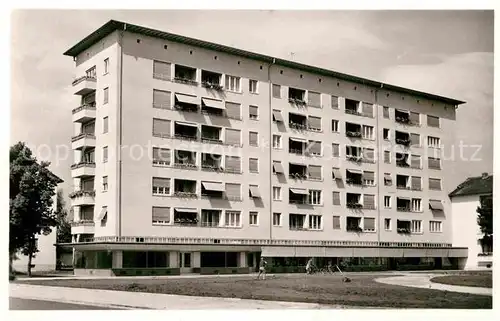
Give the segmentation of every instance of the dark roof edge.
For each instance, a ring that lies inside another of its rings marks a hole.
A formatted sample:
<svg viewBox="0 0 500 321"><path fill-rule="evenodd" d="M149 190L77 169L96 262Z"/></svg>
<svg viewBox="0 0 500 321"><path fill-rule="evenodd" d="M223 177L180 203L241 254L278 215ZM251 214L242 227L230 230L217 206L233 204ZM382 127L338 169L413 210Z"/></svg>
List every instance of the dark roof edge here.
<svg viewBox="0 0 500 321"><path fill-rule="evenodd" d="M410 94L421 97L440 101L457 106L466 102L446 97L384 83L317 67L303 64L287 60L251 52L227 46L183 36L169 33L132 24L122 22L114 20L110 20L98 29L89 35L65 52L64 55L70 56L74 57L116 30L126 30L131 32L196 46L257 60L269 63L273 63L284 66L318 74L355 82L376 87L389 89L398 92Z"/></svg>

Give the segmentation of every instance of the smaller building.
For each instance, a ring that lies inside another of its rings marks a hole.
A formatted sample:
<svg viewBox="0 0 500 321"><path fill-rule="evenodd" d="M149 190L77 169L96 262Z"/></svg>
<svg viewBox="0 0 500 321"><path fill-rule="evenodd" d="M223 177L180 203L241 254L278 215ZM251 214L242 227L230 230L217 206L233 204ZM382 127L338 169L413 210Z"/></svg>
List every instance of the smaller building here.
<svg viewBox="0 0 500 321"><path fill-rule="evenodd" d="M470 177L449 194L451 201L453 217L452 222L452 238L453 246L460 247L468 247L468 256L463 263L463 268L467 270L487 269L491 269L493 264L493 251L492 247L481 243L483 235L477 222L478 215L477 210L481 203L481 200L485 197L492 197L493 193L493 175L484 172L481 176L475 177Z"/></svg>

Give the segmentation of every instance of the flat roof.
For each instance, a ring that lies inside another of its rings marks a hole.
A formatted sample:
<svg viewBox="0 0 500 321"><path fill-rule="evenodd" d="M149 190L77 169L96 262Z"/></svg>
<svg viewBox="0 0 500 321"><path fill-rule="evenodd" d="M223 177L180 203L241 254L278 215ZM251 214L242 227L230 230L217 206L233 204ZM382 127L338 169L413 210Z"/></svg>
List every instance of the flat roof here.
<svg viewBox="0 0 500 321"><path fill-rule="evenodd" d="M235 55L268 63L273 63L282 66L331 77L395 91L438 101L457 106L466 102L458 100L406 88L359 77L317 67L303 64L283 59L260 54L210 42L165 32L136 25L115 20L111 20L89 35L65 52L64 55L75 57L116 30L125 30L130 32L158 38L208 49Z"/></svg>

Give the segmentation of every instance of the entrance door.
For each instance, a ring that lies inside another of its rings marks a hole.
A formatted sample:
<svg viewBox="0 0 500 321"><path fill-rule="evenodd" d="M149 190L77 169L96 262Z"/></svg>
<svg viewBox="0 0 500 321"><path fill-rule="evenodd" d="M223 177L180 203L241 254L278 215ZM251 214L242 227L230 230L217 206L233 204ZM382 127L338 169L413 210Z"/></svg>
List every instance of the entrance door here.
<svg viewBox="0 0 500 321"><path fill-rule="evenodd" d="M192 263L192 253L190 252L179 252L179 267L181 268L181 272L185 272L183 273L189 272L191 271Z"/></svg>

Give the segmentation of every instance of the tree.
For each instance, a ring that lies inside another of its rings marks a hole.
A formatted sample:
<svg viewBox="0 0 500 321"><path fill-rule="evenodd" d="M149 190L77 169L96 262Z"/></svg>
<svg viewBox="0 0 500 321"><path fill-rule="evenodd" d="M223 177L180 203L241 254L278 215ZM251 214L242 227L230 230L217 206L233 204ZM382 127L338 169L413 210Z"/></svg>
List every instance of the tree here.
<svg viewBox="0 0 500 321"><path fill-rule="evenodd" d="M57 230L56 243L71 243L71 226L68 220L68 213L65 202L64 198L64 194L62 189L57 189L56 205L56 209L55 213L57 221Z"/></svg>
<svg viewBox="0 0 500 321"><path fill-rule="evenodd" d="M481 244L483 252L485 252L485 247L489 248L492 252L493 240L493 199L491 195L487 196L480 197L480 205L476 211L478 215L477 218L477 222L483 235L481 239Z"/></svg>
<svg viewBox="0 0 500 321"><path fill-rule="evenodd" d="M10 191L9 214L10 218L9 227L9 257L10 267L12 270L12 261L17 252L21 251L21 253L28 256L28 267L27 265L28 276L31 276L31 272L32 260L38 251L36 236L42 234L47 234L51 232L51 228L57 225L57 220L55 215L52 210L53 198L57 184L62 181L48 169L50 162L42 162L38 163L31 151L24 143L20 142L10 148Z"/></svg>

